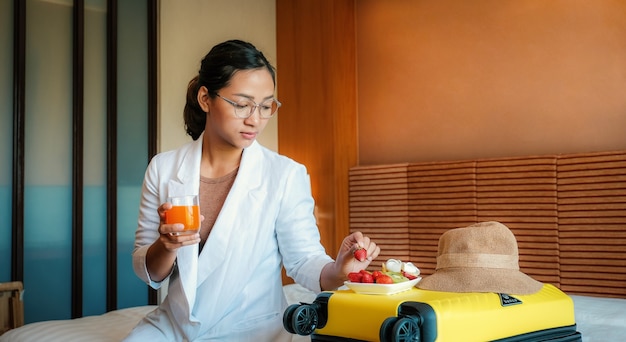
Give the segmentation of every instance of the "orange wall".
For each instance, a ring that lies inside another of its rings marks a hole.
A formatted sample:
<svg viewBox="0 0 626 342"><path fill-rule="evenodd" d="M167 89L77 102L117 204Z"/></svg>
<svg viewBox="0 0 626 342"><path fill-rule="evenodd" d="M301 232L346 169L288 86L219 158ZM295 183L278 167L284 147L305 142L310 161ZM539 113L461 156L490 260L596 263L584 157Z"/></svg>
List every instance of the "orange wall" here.
<svg viewBox="0 0 626 342"><path fill-rule="evenodd" d="M626 149L626 1L616 0L442 0L434 1L400 0L357 0L356 4L357 38L358 114L359 165L541 154L570 153Z"/></svg>

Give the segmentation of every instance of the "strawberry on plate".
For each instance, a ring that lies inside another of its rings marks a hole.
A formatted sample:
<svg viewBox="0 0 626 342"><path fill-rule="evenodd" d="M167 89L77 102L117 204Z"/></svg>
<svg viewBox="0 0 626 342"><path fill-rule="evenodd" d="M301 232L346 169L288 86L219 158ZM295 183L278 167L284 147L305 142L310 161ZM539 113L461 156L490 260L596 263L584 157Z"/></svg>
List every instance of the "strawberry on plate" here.
<svg viewBox="0 0 626 342"><path fill-rule="evenodd" d="M402 271L402 275L408 279L411 280L416 279L417 277L416 275L409 273L405 271Z"/></svg>
<svg viewBox="0 0 626 342"><path fill-rule="evenodd" d="M363 275L362 273L358 272L350 272L348 275L348 277L349 281L357 283L360 283L362 279Z"/></svg>
<svg viewBox="0 0 626 342"><path fill-rule="evenodd" d="M391 276L384 274L382 274L378 276L375 281L378 284L393 284L394 282L394 281Z"/></svg>
<svg viewBox="0 0 626 342"><path fill-rule="evenodd" d="M364 273L363 275L362 273L361 283L374 283L374 279L372 275L373 274L368 273Z"/></svg>

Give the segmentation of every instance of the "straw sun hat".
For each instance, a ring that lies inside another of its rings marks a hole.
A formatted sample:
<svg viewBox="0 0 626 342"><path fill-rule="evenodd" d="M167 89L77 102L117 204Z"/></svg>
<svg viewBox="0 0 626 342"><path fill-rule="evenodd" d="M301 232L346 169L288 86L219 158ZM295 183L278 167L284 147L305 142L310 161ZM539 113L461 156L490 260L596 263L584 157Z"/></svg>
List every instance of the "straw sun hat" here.
<svg viewBox="0 0 626 342"><path fill-rule="evenodd" d="M450 292L490 292L522 295L536 293L544 285L519 271L518 258L518 248L516 239L512 232L502 223L491 221L478 223L465 228L452 229L442 234L439 240L436 272L426 277L416 285L420 288L430 290Z"/></svg>

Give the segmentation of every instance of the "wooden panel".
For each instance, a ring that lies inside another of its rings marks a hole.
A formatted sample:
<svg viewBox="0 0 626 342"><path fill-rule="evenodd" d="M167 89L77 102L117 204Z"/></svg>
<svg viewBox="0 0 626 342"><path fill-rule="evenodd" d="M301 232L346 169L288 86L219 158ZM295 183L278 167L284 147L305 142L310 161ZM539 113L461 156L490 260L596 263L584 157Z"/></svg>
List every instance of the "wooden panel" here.
<svg viewBox="0 0 626 342"><path fill-rule="evenodd" d="M410 246L410 260L418 266L424 275L432 274L436 267L436 261L439 237L447 230L466 226L475 223L476 217L475 188L475 162L442 163L430 163L410 164L408 177L409 189L409 225L411 242Z"/></svg>
<svg viewBox="0 0 626 342"><path fill-rule="evenodd" d="M361 167L352 168L349 173L350 215L350 232L360 231L372 238L381 247L381 254L372 263L369 268L371 270L380 269L383 262L391 258L409 260L408 198L407 177L407 163L394 165Z"/></svg>
<svg viewBox="0 0 626 342"><path fill-rule="evenodd" d="M477 161L476 180L477 221L499 221L508 226L517 238L520 258L520 269L537 280L559 286L558 220L557 215L556 158L552 156L513 158L503 158Z"/></svg>
<svg viewBox="0 0 626 342"><path fill-rule="evenodd" d="M583 294L601 294L619 297L626 297L626 152L562 156L558 161L559 207L559 220L561 251L561 281L563 290Z"/></svg>
<svg viewBox="0 0 626 342"><path fill-rule="evenodd" d="M356 63L355 0L276 0L277 60L277 93L283 105L278 115L278 151L307 166L310 176L312 189L316 204L315 210L322 242L330 256L335 256L343 239L349 233L348 174L349 168L357 165L356 84ZM291 281L282 277L285 284Z"/></svg>

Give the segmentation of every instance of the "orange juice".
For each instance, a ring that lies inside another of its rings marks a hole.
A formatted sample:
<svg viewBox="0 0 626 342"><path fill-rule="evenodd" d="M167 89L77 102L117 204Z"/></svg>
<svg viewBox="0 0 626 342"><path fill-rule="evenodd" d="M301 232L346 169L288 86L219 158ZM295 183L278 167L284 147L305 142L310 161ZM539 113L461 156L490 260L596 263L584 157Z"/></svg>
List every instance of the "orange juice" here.
<svg viewBox="0 0 626 342"><path fill-rule="evenodd" d="M199 206L197 205L178 206L174 205L170 210L166 211L165 216L166 224L180 223L184 224L184 230L190 230L194 231L199 229L200 225L200 221Z"/></svg>

